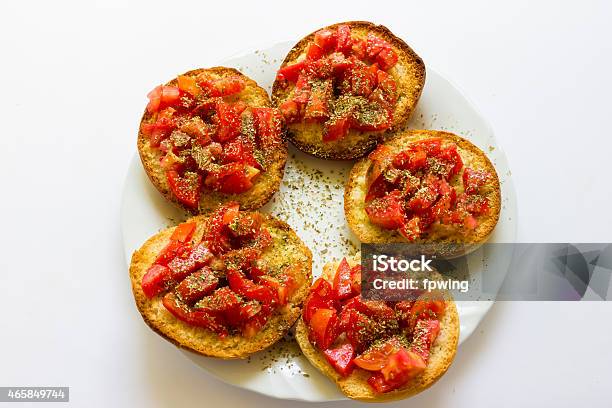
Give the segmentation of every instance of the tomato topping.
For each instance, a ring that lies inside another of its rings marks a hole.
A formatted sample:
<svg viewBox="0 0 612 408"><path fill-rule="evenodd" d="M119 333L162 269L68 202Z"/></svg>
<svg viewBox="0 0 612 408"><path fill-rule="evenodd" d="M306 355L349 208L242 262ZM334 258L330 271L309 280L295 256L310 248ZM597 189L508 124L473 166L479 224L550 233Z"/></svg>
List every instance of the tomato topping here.
<svg viewBox="0 0 612 408"><path fill-rule="evenodd" d="M256 300L268 304L278 302L277 296L275 292L267 286L256 284L245 276L241 271L230 269L225 273L230 287L236 293L249 299Z"/></svg>
<svg viewBox="0 0 612 408"><path fill-rule="evenodd" d="M434 292L425 293L418 297L412 306L408 324L408 330L412 332L418 320L423 319L436 319L444 313L446 305L441 294Z"/></svg>
<svg viewBox="0 0 612 408"><path fill-rule="evenodd" d="M300 107L295 101L291 100L287 100L281 104L279 108L287 123L294 123L299 121L300 115Z"/></svg>
<svg viewBox="0 0 612 408"><path fill-rule="evenodd" d="M296 82L301 71L306 68L306 61L302 61L291 65L287 65L283 67L278 71L277 76L278 79L283 79L292 82Z"/></svg>
<svg viewBox="0 0 612 408"><path fill-rule="evenodd" d="M212 259L212 254L205 243L199 243L188 250L184 251L176 256L173 260L168 263L168 268L170 269L172 278L177 281L184 279L185 277L206 264Z"/></svg>
<svg viewBox="0 0 612 408"><path fill-rule="evenodd" d="M350 375L354 368L353 359L355 355L355 351L353 346L349 343L344 343L336 348L328 349L323 352L327 360L334 368L334 369L344 377Z"/></svg>
<svg viewBox="0 0 612 408"><path fill-rule="evenodd" d="M348 52L351 48L352 43L351 36L351 28L347 25L342 24L338 25L336 33L337 37L336 42L336 50L340 52Z"/></svg>
<svg viewBox="0 0 612 408"><path fill-rule="evenodd" d="M214 79L206 73L197 76L197 84L203 89L207 96L212 97L220 97L232 95L241 92L246 86L243 79L238 76L231 76Z"/></svg>
<svg viewBox="0 0 612 408"><path fill-rule="evenodd" d="M308 46L306 54L306 59L312 61L320 59L324 54L324 52L322 48L315 43L312 43Z"/></svg>
<svg viewBox="0 0 612 408"><path fill-rule="evenodd" d="M400 340L396 337L392 337L380 345L371 348L362 354L355 358L354 363L359 367L369 371L379 371L386 365L390 356L398 351L402 346Z"/></svg>
<svg viewBox="0 0 612 408"><path fill-rule="evenodd" d="M331 309L335 307L335 302L333 298L333 291L332 287L328 281L320 277L314 284L309 294L304 303L303 314L303 318L306 323L309 323L312 317L317 310L323 308Z"/></svg>
<svg viewBox="0 0 612 408"><path fill-rule="evenodd" d="M361 293L361 265L356 265L351 268L350 272L351 288L353 295L357 295Z"/></svg>
<svg viewBox="0 0 612 408"><path fill-rule="evenodd" d="M176 292L181 300L188 305L192 305L204 296L209 294L216 289L219 281L211 269L207 267L203 267L203 268L186 277L176 288Z"/></svg>
<svg viewBox="0 0 612 408"><path fill-rule="evenodd" d="M392 68L398 62L398 57L396 53L390 48L383 48L376 56L376 61L381 69L386 71Z"/></svg>
<svg viewBox="0 0 612 408"><path fill-rule="evenodd" d="M228 332L226 327L221 320L213 314L205 310L201 309L192 310L188 307L175 296L171 291L163 297L162 302L165 308L178 319L191 325L208 329L216 333L221 337L227 336Z"/></svg>
<svg viewBox="0 0 612 408"><path fill-rule="evenodd" d="M326 142L332 141L339 140L343 138L348 134L350 127L351 123L350 118L346 117L338 117L330 120L325 123L323 133L323 141Z"/></svg>
<svg viewBox="0 0 612 408"><path fill-rule="evenodd" d="M384 228L389 229L395 229L400 227L403 225L405 217L405 211L403 207L403 201L399 192L396 190L382 197L373 200L367 204L365 210L371 222Z"/></svg>
<svg viewBox="0 0 612 408"><path fill-rule="evenodd" d="M377 338L385 334L382 330L382 326L372 319L352 308L344 308L341 313L341 327L345 332L348 339L358 352L366 349L369 344Z"/></svg>
<svg viewBox="0 0 612 408"><path fill-rule="evenodd" d="M187 222L178 225L173 232L170 238L170 240L178 241L183 243L187 241L191 238L196 227L196 222Z"/></svg>
<svg viewBox="0 0 612 408"><path fill-rule="evenodd" d="M149 98L149 102L146 109L149 113L153 113L157 111L159 108L161 101L162 90L162 86L161 85L156 87L146 95Z"/></svg>
<svg viewBox="0 0 612 408"><path fill-rule="evenodd" d="M316 32L314 38L314 43L321 47L324 52L327 52L335 48L336 44L336 37L335 33L328 29L323 29Z"/></svg>
<svg viewBox="0 0 612 408"><path fill-rule="evenodd" d="M184 75L180 75L177 77L177 81L179 89L186 92L195 97L199 96L201 92L201 88L198 86L195 78L191 76Z"/></svg>
<svg viewBox="0 0 612 408"><path fill-rule="evenodd" d="M467 194L477 194L480 188L485 185L489 177L489 173L485 171L480 171L465 167L462 178L464 190Z"/></svg>
<svg viewBox="0 0 612 408"><path fill-rule="evenodd" d="M310 321L310 329L311 341L317 346L323 350L328 349L338 336L337 330L338 320L336 309L325 309L321 308L316 310Z"/></svg>
<svg viewBox="0 0 612 408"><path fill-rule="evenodd" d="M188 172L181 176L176 170L169 170L165 173L171 190L179 201L190 208L196 209L199 203L200 194L202 183L202 178L198 173Z"/></svg>
<svg viewBox="0 0 612 408"><path fill-rule="evenodd" d="M276 278L269 276L261 276L258 281L263 285L268 287L276 292L276 298L278 301L279 305L286 305L289 297L293 290L293 283L291 277L286 275L280 278Z"/></svg>
<svg viewBox="0 0 612 408"><path fill-rule="evenodd" d="M175 241L171 240L158 255L154 263L165 266L181 252L188 248L185 244L179 241Z"/></svg>
<svg viewBox="0 0 612 408"><path fill-rule="evenodd" d="M368 58L373 59L384 49L392 49L389 43L379 37L371 32L367 34L366 45L366 53Z"/></svg>
<svg viewBox="0 0 612 408"><path fill-rule="evenodd" d="M147 298L152 298L167 289L167 285L171 282L170 270L165 266L157 264L153 264L142 278L141 286L144 293Z"/></svg>
<svg viewBox="0 0 612 408"><path fill-rule="evenodd" d="M377 392L387 392L399 388L405 384L411 379L425 370L426 365L422 358L417 354L402 348L389 357L387 364L381 369L380 373L383 381L377 380L368 381ZM373 377L380 378L377 372Z"/></svg>
<svg viewBox="0 0 612 408"><path fill-rule="evenodd" d="M351 269L346 259L347 258L343 258L338 267L335 275L334 280L333 288L335 299L342 300L352 296L353 293L351 275Z"/></svg>
<svg viewBox="0 0 612 408"><path fill-rule="evenodd" d="M437 337L440 330L440 324L439 320L433 319L426 319L417 321L413 333L413 339L411 344L409 350L419 355L426 364L428 361L432 344Z"/></svg>

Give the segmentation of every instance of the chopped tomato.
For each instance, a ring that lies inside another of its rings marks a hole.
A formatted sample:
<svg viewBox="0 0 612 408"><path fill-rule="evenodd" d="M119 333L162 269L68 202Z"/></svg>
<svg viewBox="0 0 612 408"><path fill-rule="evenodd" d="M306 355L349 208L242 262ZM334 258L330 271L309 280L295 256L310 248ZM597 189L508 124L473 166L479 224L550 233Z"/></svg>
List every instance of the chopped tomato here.
<svg viewBox="0 0 612 408"><path fill-rule="evenodd" d="M177 199L182 203L192 209L196 209L199 203L200 194L202 183L202 179L201 175L192 172L188 172L181 176L176 170L169 170L165 173L171 190Z"/></svg>
<svg viewBox="0 0 612 408"><path fill-rule="evenodd" d="M160 103L159 108L164 108L175 104L179 102L181 94L179 88L175 86L167 86L163 85L161 91Z"/></svg>
<svg viewBox="0 0 612 408"><path fill-rule="evenodd" d="M316 32L314 38L314 43L321 47L324 52L327 52L335 48L336 44L336 34L332 31L328 29L323 29Z"/></svg>
<svg viewBox="0 0 612 408"><path fill-rule="evenodd" d="M300 74L297 79L293 96L293 101L300 105L306 104L310 98L311 89L310 78L306 75Z"/></svg>
<svg viewBox="0 0 612 408"><path fill-rule="evenodd" d="M309 323L310 327L310 336L313 343L322 350L328 349L330 347L337 337L337 327L338 321L336 309L325 309L321 308L316 310Z"/></svg>
<svg viewBox="0 0 612 408"><path fill-rule="evenodd" d="M332 287L328 281L320 277L314 284L309 294L304 303L303 314L304 320L307 324L318 309L325 308L329 309L334 308L335 304L333 297L333 291Z"/></svg>
<svg viewBox="0 0 612 408"><path fill-rule="evenodd" d="M367 381L374 389L377 393L385 393L401 387L418 374L425 370L426 366L420 356L412 352L406 350L402 348L390 357L386 366L379 372L374 373Z"/></svg>
<svg viewBox="0 0 612 408"><path fill-rule="evenodd" d="M339 265L335 274L333 288L335 299L342 300L352 296L353 293L352 288L351 273L351 269L346 259L347 258L343 258Z"/></svg>
<svg viewBox="0 0 612 408"><path fill-rule="evenodd" d="M253 186L253 180L261 171L244 163L234 162L222 165L219 169L208 173L208 174L203 183L208 187L216 191L219 191L228 194L238 194L248 190Z"/></svg>
<svg viewBox="0 0 612 408"><path fill-rule="evenodd" d="M149 97L149 102L146 109L149 113L153 113L157 111L159 108L161 101L162 90L162 86L160 84L147 94L148 99Z"/></svg>
<svg viewBox="0 0 612 408"><path fill-rule="evenodd" d="M245 276L242 272L232 269L228 269L226 275L230 288L238 294L252 300L257 300L265 304L275 303L278 300L275 292L267 286L256 284Z"/></svg>
<svg viewBox="0 0 612 408"><path fill-rule="evenodd" d="M432 292L428 293L425 293L418 297L411 308L408 329L412 332L418 320L423 319L438 319L446 309L446 305L441 294L436 292Z"/></svg>
<svg viewBox="0 0 612 408"><path fill-rule="evenodd" d="M324 56L324 52L322 48L315 43L311 43L307 48L306 57L307 60L312 61L317 60Z"/></svg>
<svg viewBox="0 0 612 408"><path fill-rule="evenodd" d="M197 79L198 84L204 91L207 96L212 97L221 97L230 95L241 92L245 87L246 85L244 81L241 77L236 75L215 79L211 78L207 73L198 76Z"/></svg>
<svg viewBox="0 0 612 408"><path fill-rule="evenodd" d="M218 102L217 105L216 110L219 123L219 130L216 138L221 142L224 142L234 138L240 133L241 121L239 114L235 108L235 107L230 104L223 102Z"/></svg>
<svg viewBox="0 0 612 408"><path fill-rule="evenodd" d="M396 168L410 170L411 172L415 172L426 167L427 163L427 153L424 149L418 148L407 149L399 153L395 156L393 160L393 164Z"/></svg>
<svg viewBox="0 0 612 408"><path fill-rule="evenodd" d="M442 149L438 155L439 158L452 166L448 175L447 178L449 178L459 173L463 165L462 159L457 150L457 145L453 144Z"/></svg>
<svg viewBox="0 0 612 408"><path fill-rule="evenodd" d="M342 139L348 134L351 123L350 118L346 117L335 117L326 122L325 123L322 138L323 142L328 142Z"/></svg>
<svg viewBox="0 0 612 408"><path fill-rule="evenodd" d="M306 105L304 113L304 119L308 121L321 121L326 120L329 116L329 112L328 103L333 91L331 80L328 80L312 88L308 103Z"/></svg>
<svg viewBox="0 0 612 408"><path fill-rule="evenodd" d="M185 250L186 247L190 247L179 241L175 241L171 240L158 255L154 263L165 266L181 252Z"/></svg>
<svg viewBox="0 0 612 408"><path fill-rule="evenodd" d="M384 301L374 300L365 300L360 297L362 296L356 296L348 301L344 306L344 309L354 309L363 314L377 321L383 321L389 323L395 319L395 313L393 309L386 305Z"/></svg>
<svg viewBox="0 0 612 408"><path fill-rule="evenodd" d="M281 80L283 79L292 82L296 82L300 74L306 67L306 61L304 60L291 65L287 65L280 68L277 74L277 79Z"/></svg>
<svg viewBox="0 0 612 408"><path fill-rule="evenodd" d="M172 278L177 281L180 281L190 274L208 263L212 259L212 255L206 243L199 243L191 248L191 249L180 254L167 264L171 272Z"/></svg>
<svg viewBox="0 0 612 408"><path fill-rule="evenodd" d="M428 361L432 344L437 337L440 330L440 322L436 319L425 319L423 320L419 320L416 324L413 333L413 340L408 350L409 350L419 355L426 364Z"/></svg>
<svg viewBox="0 0 612 408"><path fill-rule="evenodd" d="M367 34L366 41L366 53L368 57L373 60L383 49L390 49L391 47L389 43L379 37L371 32Z"/></svg>
<svg viewBox="0 0 612 408"><path fill-rule="evenodd" d="M287 304L287 301L290 294L290 285L288 285L290 277L285 276L283 280L269 276L261 276L258 282L263 285L268 287L276 292L276 298L280 306Z"/></svg>
<svg viewBox="0 0 612 408"><path fill-rule="evenodd" d="M323 352L327 360L334 368L338 373L344 377L348 376L352 371L354 366L353 359L355 355L355 350L351 343L346 343L341 345L336 348L331 349L327 349Z"/></svg>
<svg viewBox="0 0 612 408"><path fill-rule="evenodd" d="M393 114L391 110L378 103L369 103L362 111L358 111L353 114L354 120L352 123L352 127L361 131L375 131L388 129L391 126L393 118Z"/></svg>
<svg viewBox="0 0 612 408"><path fill-rule="evenodd" d="M373 341L384 332L383 328L377 322L352 308L344 308L341 313L341 329L344 330L348 339L358 352L362 351Z"/></svg>
<svg viewBox="0 0 612 408"><path fill-rule="evenodd" d="M211 293L216 289L219 281L213 272L209 267L203 267L203 268L186 277L175 289L180 299L188 305L191 306L203 297Z"/></svg>
<svg viewBox="0 0 612 408"><path fill-rule="evenodd" d="M381 69L386 71L392 68L398 61L398 57L396 53L390 48L383 48L376 56L376 61Z"/></svg>
<svg viewBox="0 0 612 408"><path fill-rule="evenodd" d="M331 67L334 74L339 75L343 74L347 70L354 65L354 61L350 58L346 58L345 55L339 52L335 52L330 54L328 58Z"/></svg>
<svg viewBox="0 0 612 408"><path fill-rule="evenodd" d="M225 286L216 290L213 294L202 298L196 305L195 310L204 310L215 315L221 316L230 324L237 327L241 322L240 311L243 304L241 300L236 293L232 291L229 287Z"/></svg>
<svg viewBox="0 0 612 408"><path fill-rule="evenodd" d="M276 148L277 145L282 142L281 135L282 125L283 121L281 113L276 109L272 108L259 107L257 108L251 108L255 119L255 124L257 136L261 149L265 151L266 150Z"/></svg>
<svg viewBox="0 0 612 408"><path fill-rule="evenodd" d="M420 226L420 218L417 216L410 218L409 220L399 227L399 231L401 235L402 235L410 241L414 241L418 239L421 235L423 231Z"/></svg>
<svg viewBox="0 0 612 408"><path fill-rule="evenodd" d="M273 310L269 305L263 304L260 310L245 323L243 328L242 333L246 338L250 338L257 334L266 324Z"/></svg>
<svg viewBox="0 0 612 408"><path fill-rule="evenodd" d="M227 329L220 318L207 311L200 309L192 310L183 303L178 298L174 293L170 292L163 297L162 302L165 308L178 319L193 326L202 327L217 333L220 337L224 337L228 335Z"/></svg>
<svg viewBox="0 0 612 408"><path fill-rule="evenodd" d="M336 49L337 51L345 53L351 50L352 41L351 40L351 30L350 26L343 24L337 26L336 33L337 37L336 44Z"/></svg>
<svg viewBox="0 0 612 408"><path fill-rule="evenodd" d="M295 101L291 100L287 100L281 104L279 108L287 123L289 124L294 123L299 121L300 117L300 110L299 106Z"/></svg>
<svg viewBox="0 0 612 408"><path fill-rule="evenodd" d="M353 56L354 55L358 58L362 60L366 57L366 43L364 40L360 39L353 39L353 42L351 48Z"/></svg>
<svg viewBox="0 0 612 408"><path fill-rule="evenodd" d="M240 162L248 164L249 166L257 168L261 170L262 168L259 162L255 158L254 153L255 151L253 142L243 135L240 135L234 139L229 141L224 145L220 158L222 163L227 164L235 162Z"/></svg>
<svg viewBox="0 0 612 408"><path fill-rule="evenodd" d="M151 298L167 289L167 284L171 281L170 270L165 266L157 264L153 264L146 272L142 279L141 287L146 297Z"/></svg>
<svg viewBox="0 0 612 408"><path fill-rule="evenodd" d="M467 194L476 194L482 186L484 186L487 181L489 177L489 173L485 171L474 170L470 168L466 167L463 174L462 178L463 182L464 190Z"/></svg>
<svg viewBox="0 0 612 408"><path fill-rule="evenodd" d="M371 222L384 228L391 229L399 228L404 222L405 216L405 212L403 207L403 203L399 190L395 190L390 193L380 198L377 198L368 203L365 210Z"/></svg>
<svg viewBox="0 0 612 408"><path fill-rule="evenodd" d="M169 240L175 240L180 242L184 242L188 241L191 237L195 229L197 224L194 222L186 222L178 225L173 232Z"/></svg>
<svg viewBox="0 0 612 408"><path fill-rule="evenodd" d="M351 268L350 274L351 284L352 294L357 295L361 293L361 265L356 265Z"/></svg>
<svg viewBox="0 0 612 408"><path fill-rule="evenodd" d="M407 203L408 208L412 211L418 213L422 212L432 206L438 197L439 195L439 181L434 175L427 175L423 181L421 187Z"/></svg>
<svg viewBox="0 0 612 408"><path fill-rule="evenodd" d="M199 96L201 92L201 88L197 84L195 78L190 76L184 75L180 75L177 77L177 81L179 89L186 92L195 97Z"/></svg>
<svg viewBox="0 0 612 408"><path fill-rule="evenodd" d="M389 183L380 175L369 187L368 192L365 198L365 202L368 202L376 198L384 197L389 191Z"/></svg>
<svg viewBox="0 0 612 408"><path fill-rule="evenodd" d="M364 64L354 65L349 71L347 71L351 94L365 97L369 96L377 85L377 74L378 68L374 66L369 67Z"/></svg>
<svg viewBox="0 0 612 408"><path fill-rule="evenodd" d="M376 347L371 348L362 354L356 357L354 361L355 365L363 369L370 371L379 371L386 365L390 356L398 351L402 346L398 338L394 336L390 338L382 344Z"/></svg>

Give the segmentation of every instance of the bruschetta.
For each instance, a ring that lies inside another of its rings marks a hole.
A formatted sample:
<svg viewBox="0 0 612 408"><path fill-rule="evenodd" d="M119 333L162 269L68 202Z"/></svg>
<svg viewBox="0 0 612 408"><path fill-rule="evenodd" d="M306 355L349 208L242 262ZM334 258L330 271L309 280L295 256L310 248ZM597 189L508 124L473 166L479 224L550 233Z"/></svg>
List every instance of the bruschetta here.
<svg viewBox="0 0 612 408"><path fill-rule="evenodd" d="M380 300L364 300L360 294L361 271L359 256L326 264L322 276L314 283L304 304L303 313L297 324L296 337L303 353L314 366L334 382L348 398L369 402L378 402L402 399L418 393L429 387L445 373L454 359L458 343L459 331L459 317L454 302L445 295L421 294L411 300L388 302Z"/></svg>
<svg viewBox="0 0 612 408"><path fill-rule="evenodd" d="M301 306L311 282L311 252L287 224L270 216L255 212L239 211L237 203L228 203L209 215L196 216L177 226L162 231L150 238L131 258L130 276L136 304L144 320L154 331L178 346L206 356L228 359L244 358L273 344L284 336L300 315Z"/></svg>
<svg viewBox="0 0 612 408"><path fill-rule="evenodd" d="M436 245L442 250L447 247L449 257L459 255L451 252L456 250L466 253L483 243L493 231L499 218L501 203L501 196L499 180L494 167L483 151L467 140L448 132L428 130L413 130L398 133L395 137L381 145L367 157L356 163L351 171L345 187L344 206L347 222L360 241L366 243L384 243L407 242Z"/></svg>
<svg viewBox="0 0 612 408"><path fill-rule="evenodd" d="M425 83L425 67L421 58L403 41L385 27L361 20L331 25L306 36L293 47L282 63L273 86L272 97L274 103L281 111L288 125L288 138L297 148L318 157L326 159L352 159L362 157L374 148L384 135L402 126L407 120L417 104Z"/></svg>
<svg viewBox="0 0 612 408"><path fill-rule="evenodd" d="M189 71L163 85L155 87L148 95L149 101L141 120L138 137L138 150L147 175L158 190L167 198L193 213L207 213L225 202L236 201L245 210L252 210L263 206L279 188L287 156L287 147L284 139L284 121L278 111L272 107L267 93L254 81L233 68L216 67Z"/></svg>

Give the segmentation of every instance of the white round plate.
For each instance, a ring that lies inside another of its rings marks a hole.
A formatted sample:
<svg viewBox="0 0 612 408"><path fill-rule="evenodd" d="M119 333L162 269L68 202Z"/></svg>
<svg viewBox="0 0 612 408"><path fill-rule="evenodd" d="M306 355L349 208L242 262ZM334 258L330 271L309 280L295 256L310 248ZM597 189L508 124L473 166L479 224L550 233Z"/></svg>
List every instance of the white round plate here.
<svg viewBox="0 0 612 408"><path fill-rule="evenodd" d="M333 258L338 259L357 250L359 243L346 226L343 210L343 184L353 163L320 160L302 153L290 146L290 154L280 192L261 210L274 214L289 223L313 252L313 274L315 278L320 274L322 265ZM517 216L515 192L506 158L487 122L457 88L433 70L428 67L426 85L416 110L412 116L410 127L451 131L467 138L486 152L496 167L502 186L503 207L499 222L489 242L515 242ZM204 357L184 351L185 355L202 368L227 383L276 398L319 402L345 399L332 382L317 371L301 354L294 341L282 341L270 349L252 356L249 360L227 361ZM126 259L129 263L132 253L153 234L184 219L186 214L164 199L149 181L136 154L131 162L125 183L121 211L121 223ZM293 44L288 42L221 61L220 65L235 67L270 91L278 67ZM460 343L469 337L492 305L489 301L457 302L460 319ZM509 264L507 260L483 252L480 264L494 265L495 269L506 271ZM480 273L477 267L469 269L473 275Z"/></svg>

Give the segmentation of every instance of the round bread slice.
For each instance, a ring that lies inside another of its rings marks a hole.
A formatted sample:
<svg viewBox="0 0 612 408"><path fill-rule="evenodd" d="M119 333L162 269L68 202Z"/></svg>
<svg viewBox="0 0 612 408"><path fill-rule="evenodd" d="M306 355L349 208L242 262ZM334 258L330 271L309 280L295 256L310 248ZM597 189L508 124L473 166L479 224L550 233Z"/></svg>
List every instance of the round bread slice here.
<svg viewBox="0 0 612 408"><path fill-rule="evenodd" d="M164 170L159 163L164 154L161 150L150 146L149 139L142 131L142 124L154 122L154 114L150 114L145 108L139 129L137 145L139 154L147 175L155 187L169 200L193 213L208 213L224 203L233 201L239 203L242 210L255 210L265 205L279 188L282 179L287 158L287 142L279 143L276 148L265 152L268 158L269 167L256 178L252 188L241 194L229 194L203 189L201 195L197 211L182 204L171 191ZM252 107L272 107L268 94L257 83L234 68L220 67L213 67L205 69L197 69L186 72L184 76L195 77L201 73L206 72L214 79L233 76L238 76L242 78L247 86L240 92L222 98L227 102L231 103L241 101ZM177 79L175 78L164 85L177 86Z"/></svg>
<svg viewBox="0 0 612 408"><path fill-rule="evenodd" d="M262 227L268 229L273 239L273 244L263 252L261 259L272 268L288 265L294 265L292 275L296 288L288 300L287 305L275 311L264 327L251 338L231 334L222 339L215 333L206 329L190 325L174 317L162 304L162 294L150 299L146 297L141 288L141 281L148 268L152 265L158 253L167 245L172 234L176 227L169 228L158 233L146 241L142 247L133 254L129 271L134 296L138 309L147 325L161 336L177 346L206 356L228 359L241 359L270 346L282 338L294 324L301 312L301 304L307 295L311 281L312 256L310 251L287 223L265 214ZM207 228L208 218L204 216L196 216L185 222L197 222L197 227L193 239L197 241L201 238Z"/></svg>
<svg viewBox="0 0 612 408"><path fill-rule="evenodd" d="M432 386L448 369L454 359L458 345L459 333L459 318L454 301L448 299L446 310L440 321L440 331L432 346L428 363L425 370L401 388L382 394L375 393L367 382L371 372L356 367L351 374L346 377L342 377L327 360L323 354L310 342L308 335L308 328L301 317L296 327L296 339L303 353L314 367L333 381L346 396L352 399L368 402L385 402L407 398L420 392ZM340 262L332 262L325 265L323 271L323 277L333 277ZM346 258L351 267L360 263L360 257L358 255L352 258Z"/></svg>
<svg viewBox="0 0 612 408"><path fill-rule="evenodd" d="M365 39L368 33L372 32L389 43L398 57L398 63L387 72L396 81L398 99L393 112L393 121L391 127L384 131L376 131L364 132L353 129L343 138L335 141L323 142L322 137L323 126L319 123L309 123L303 122L288 125L287 130L288 139L299 149L314 156L325 159L348 160L362 157L369 152L390 133L401 128L407 122L419 99L425 83L426 72L424 62L404 41L394 35L387 27L364 21L353 21L331 25L322 29L334 29L343 24L349 25L354 36ZM292 48L282 63L281 68L293 64L305 58L307 48L310 43L314 41L315 31L302 39ZM280 80L275 80L272 90L272 100L276 106L280 106L289 96L294 86L284 87Z"/></svg>
<svg viewBox="0 0 612 408"><path fill-rule="evenodd" d="M396 152L400 152L413 142L431 138L441 138L445 141L454 142L457 146L464 165L476 170L486 170L491 175L481 191L489 200L489 214L477 217L479 223L476 229L467 235L459 233L456 229L449 226L435 224L419 239L411 242L417 244L426 244L439 254L447 257L451 257L470 252L486 241L494 229L498 221L501 207L501 194L499 180L494 167L483 151L469 141L449 132L430 130L413 130L401 132L384 144ZM366 183L367 173L371 166L372 162L367 156L355 164L351 171L345 187L344 200L345 216L350 227L362 243L386 243L409 242L406 238L397 231L383 228L371 223L365 209ZM458 180L451 180L451 186L462 188L461 178L457 176Z"/></svg>

